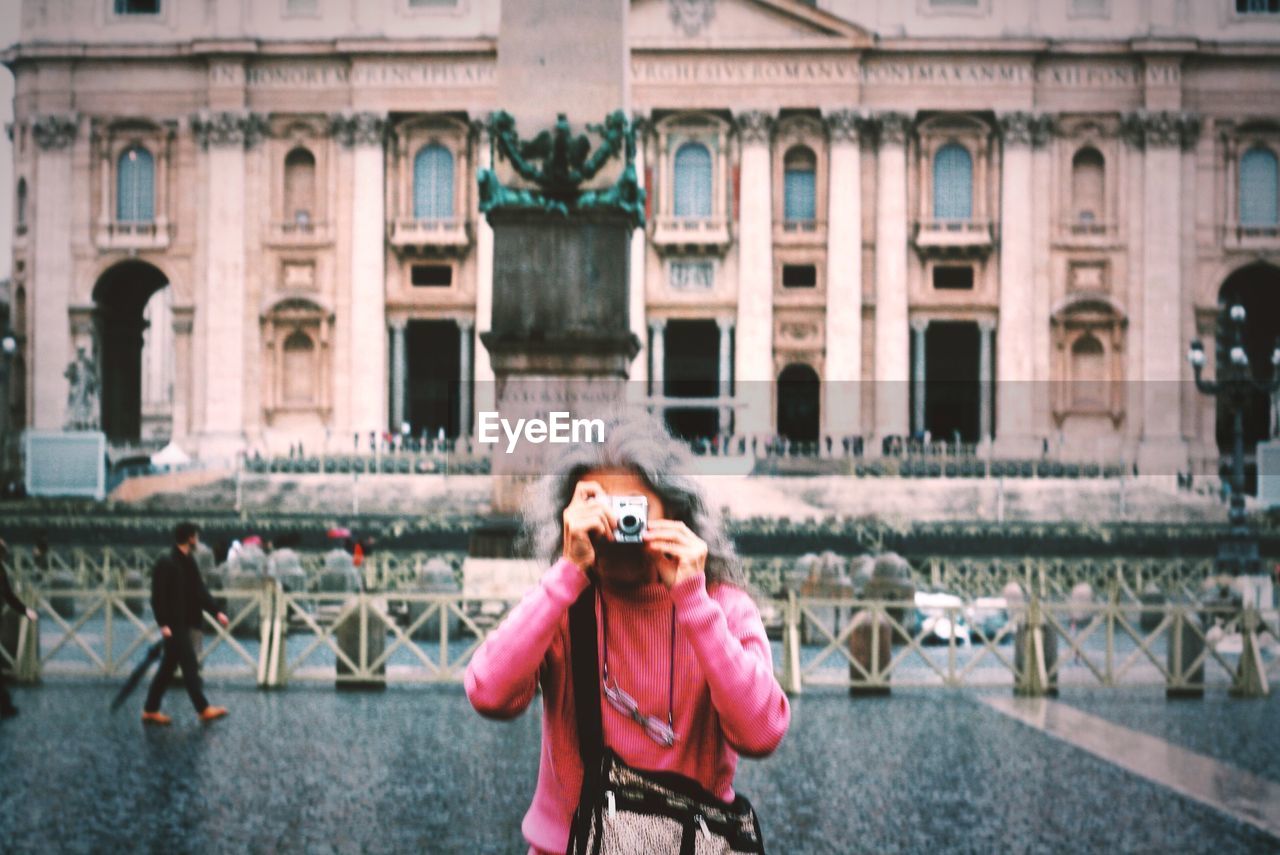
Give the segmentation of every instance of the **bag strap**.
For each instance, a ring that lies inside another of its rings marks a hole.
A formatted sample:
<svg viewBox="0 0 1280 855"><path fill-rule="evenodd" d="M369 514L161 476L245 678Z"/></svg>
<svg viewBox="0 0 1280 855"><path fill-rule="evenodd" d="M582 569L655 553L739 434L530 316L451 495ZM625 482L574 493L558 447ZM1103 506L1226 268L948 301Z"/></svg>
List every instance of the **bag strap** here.
<svg viewBox="0 0 1280 855"><path fill-rule="evenodd" d="M577 728L579 754L584 768L584 781L598 772L603 752L602 720L600 711L596 601L596 587L590 584L569 609L569 627L571 671Z"/></svg>

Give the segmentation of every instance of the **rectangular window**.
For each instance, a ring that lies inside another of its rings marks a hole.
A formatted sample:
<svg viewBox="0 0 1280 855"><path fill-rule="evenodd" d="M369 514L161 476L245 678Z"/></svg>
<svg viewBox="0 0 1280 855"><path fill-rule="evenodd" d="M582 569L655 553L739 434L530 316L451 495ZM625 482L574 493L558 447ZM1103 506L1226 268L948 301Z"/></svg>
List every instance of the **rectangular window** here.
<svg viewBox="0 0 1280 855"><path fill-rule="evenodd" d="M815 288L817 283L816 265L784 265L782 271L782 284L784 288Z"/></svg>
<svg viewBox="0 0 1280 855"><path fill-rule="evenodd" d="M966 266L938 266L933 269L933 284L935 289L944 290L972 290L974 286L974 272L972 267Z"/></svg>
<svg viewBox="0 0 1280 855"><path fill-rule="evenodd" d="M411 267L411 284L416 287L449 287L452 283L452 266L448 265L418 264Z"/></svg>
<svg viewBox="0 0 1280 855"><path fill-rule="evenodd" d="M291 15L310 15L316 13L318 0L287 0L286 7L286 14Z"/></svg>
<svg viewBox="0 0 1280 855"><path fill-rule="evenodd" d="M1236 0L1236 11L1240 14L1280 14L1280 0Z"/></svg>
<svg viewBox="0 0 1280 855"><path fill-rule="evenodd" d="M1077 17L1093 17L1097 18L1106 17L1107 9L1107 0L1072 0L1072 14Z"/></svg>
<svg viewBox="0 0 1280 855"><path fill-rule="evenodd" d="M119 15L158 15L160 11L160 0L114 0L114 14Z"/></svg>

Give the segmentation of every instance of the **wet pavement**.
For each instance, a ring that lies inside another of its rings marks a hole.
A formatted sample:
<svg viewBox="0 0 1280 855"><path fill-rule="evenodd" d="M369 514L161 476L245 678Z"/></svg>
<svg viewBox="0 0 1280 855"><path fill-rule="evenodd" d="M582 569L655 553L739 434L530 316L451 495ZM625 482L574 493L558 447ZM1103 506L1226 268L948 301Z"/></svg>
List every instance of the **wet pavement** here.
<svg viewBox="0 0 1280 855"><path fill-rule="evenodd" d="M269 692L211 684L211 698L232 708L228 720L198 725L183 692L171 692L165 704L176 720L171 728L144 730L136 718L142 692L114 717L106 711L115 684L54 682L14 692L23 715L0 723L0 850L7 852L525 852L518 829L536 778L540 714L536 706L514 722L494 723L475 715L458 686L394 688L381 693L351 693L316 687ZM984 704L976 691L898 691L892 698L851 700L834 689L796 697L792 729L773 758L741 763L736 786L758 806L770 852L1200 852L1280 852L1280 839L1011 719ZM1275 780L1280 775L1280 697L1242 703L1212 696L1202 702L1167 703L1158 693L1063 691L1064 703Z"/></svg>

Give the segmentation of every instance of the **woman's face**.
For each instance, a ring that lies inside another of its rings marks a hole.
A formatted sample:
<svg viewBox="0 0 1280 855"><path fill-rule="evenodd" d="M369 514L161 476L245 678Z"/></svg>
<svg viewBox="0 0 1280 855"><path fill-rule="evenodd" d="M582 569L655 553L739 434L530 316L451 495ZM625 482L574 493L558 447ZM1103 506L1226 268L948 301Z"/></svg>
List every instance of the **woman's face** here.
<svg viewBox="0 0 1280 855"><path fill-rule="evenodd" d="M595 543L597 557L596 566L603 579L618 587L635 586L655 581L657 577L656 568L651 565L650 553L644 544L622 544L603 540ZM648 502L648 516L650 520L665 519L665 509L661 500L640 476L631 470L623 468L593 469L584 474L580 481L596 481L610 497L625 496L644 496Z"/></svg>

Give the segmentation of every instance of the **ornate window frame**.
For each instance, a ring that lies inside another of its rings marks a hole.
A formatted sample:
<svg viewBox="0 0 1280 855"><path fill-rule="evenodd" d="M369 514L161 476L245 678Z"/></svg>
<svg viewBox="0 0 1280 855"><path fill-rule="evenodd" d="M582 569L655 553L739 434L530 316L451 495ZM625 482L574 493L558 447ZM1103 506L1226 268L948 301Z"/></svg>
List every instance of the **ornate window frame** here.
<svg viewBox="0 0 1280 855"><path fill-rule="evenodd" d="M666 117L654 123L655 145L644 150L657 152L648 169L646 184L652 194L650 200L652 215L649 227L651 239L659 252L711 252L722 255L731 241L732 199L730 174L731 164L731 124L722 118L707 112L689 112ZM687 142L697 142L707 147L712 157L712 210L709 218L677 218L674 214L675 153Z"/></svg>
<svg viewBox="0 0 1280 855"><path fill-rule="evenodd" d="M775 129L772 150L773 170L772 205L774 241L779 244L825 246L829 203L829 157L826 126L818 116L794 115L780 119ZM785 187L786 155L799 145L809 149L815 157L815 217L810 223L788 223L785 218Z"/></svg>
<svg viewBox="0 0 1280 855"><path fill-rule="evenodd" d="M1226 184L1222 191L1225 204L1222 221L1222 242L1225 249L1249 252L1259 250L1280 251L1280 223L1272 226L1245 226L1239 222L1239 196L1241 159L1245 153L1257 147L1266 148L1280 161L1280 122L1268 117L1237 122L1223 121L1218 124L1222 146L1222 155L1225 161L1223 172Z"/></svg>
<svg viewBox="0 0 1280 855"><path fill-rule="evenodd" d="M264 147L269 161L268 169L270 189L270 219L268 244L274 247L323 246L333 242L333 200L336 195L336 171L333 167L333 141L327 131L325 116L318 114L272 117L269 145ZM286 158L297 148L305 148L315 160L314 209L309 227L300 227L285 211Z"/></svg>
<svg viewBox="0 0 1280 855"><path fill-rule="evenodd" d="M172 120L155 120L139 117L121 117L113 119L94 119L91 125L91 142L93 153L90 172L96 180L96 216L93 239L97 249L107 251L117 250L130 251L167 249L172 237L170 215L171 197L170 177L172 169L174 141L177 133L177 122ZM119 164L122 155L132 147L145 148L153 158L154 172L154 219L150 222L120 222L116 220Z"/></svg>
<svg viewBox="0 0 1280 855"><path fill-rule="evenodd" d="M416 115L400 122L391 130L391 167L388 171L389 231L391 243L402 254L421 255L464 254L470 246L473 232L471 213L474 200L474 171L472 167L472 148L475 135L469 125L462 120L440 115ZM414 159L421 148L437 143L451 153L454 163L454 216L444 220L417 220L414 215Z"/></svg>
<svg viewBox="0 0 1280 855"><path fill-rule="evenodd" d="M1057 169L1053 205L1056 241L1059 245L1092 248L1116 246L1122 238L1124 217L1121 210L1123 198L1120 189L1126 185L1126 159L1122 155L1118 126L1114 119L1094 116L1071 116L1060 119L1054 154ZM1103 215L1101 220L1086 224L1076 221L1074 207L1074 159L1085 147L1097 150L1103 158Z"/></svg>
<svg viewBox="0 0 1280 855"><path fill-rule="evenodd" d="M334 311L320 295L314 293L286 292L272 297L263 305L260 315L263 372L262 403L264 419L269 426L278 416L294 413L317 414L327 423L332 415L332 356ZM315 398L306 404L289 404L284 399L284 344L295 332L301 332L310 338L315 348Z"/></svg>
<svg viewBox="0 0 1280 855"><path fill-rule="evenodd" d="M989 253L993 246L993 213L998 210L998 186L996 171L993 166L994 128L980 118L964 113L942 113L921 120L916 124L915 179L915 202L912 206L914 243L918 251L926 255L967 256ZM969 220L938 219L934 214L934 159L940 150L951 144L961 145L969 153L972 163L972 209Z"/></svg>
<svg viewBox="0 0 1280 855"><path fill-rule="evenodd" d="M1059 382L1053 384L1052 414L1056 427L1061 428L1068 417L1075 416L1104 416L1110 419L1114 428L1118 428L1125 418L1125 350L1128 319L1120 306L1105 295L1071 295L1050 314L1053 343L1053 375ZM1082 408L1076 403L1073 387L1075 380L1073 355L1076 344L1087 336L1092 336L1102 344L1108 395L1097 407Z"/></svg>

